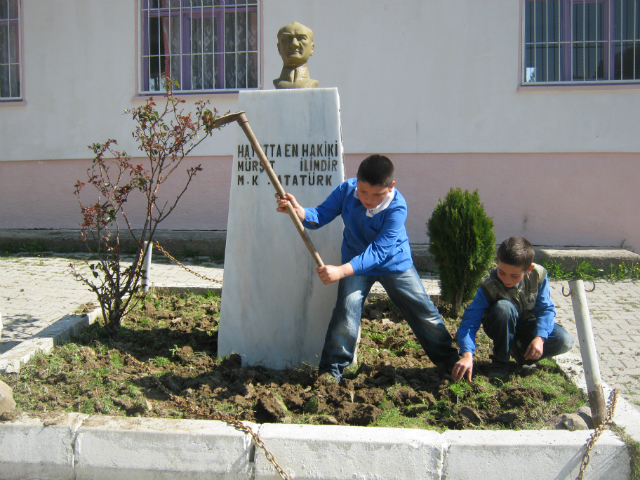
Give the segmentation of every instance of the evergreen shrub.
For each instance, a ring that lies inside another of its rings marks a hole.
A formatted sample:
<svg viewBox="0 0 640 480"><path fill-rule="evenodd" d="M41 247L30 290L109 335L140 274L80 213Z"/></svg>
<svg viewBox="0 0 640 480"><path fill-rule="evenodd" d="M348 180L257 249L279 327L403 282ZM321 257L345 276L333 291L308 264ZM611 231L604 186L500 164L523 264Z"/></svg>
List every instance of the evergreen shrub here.
<svg viewBox="0 0 640 480"><path fill-rule="evenodd" d="M443 202L441 198L427 223L427 232L430 238L429 249L437 266L440 279L441 299L451 304L450 316L456 318L463 303L472 299L479 283L495 259L495 236L493 232L494 221L487 216L477 190L472 193L451 188Z"/></svg>

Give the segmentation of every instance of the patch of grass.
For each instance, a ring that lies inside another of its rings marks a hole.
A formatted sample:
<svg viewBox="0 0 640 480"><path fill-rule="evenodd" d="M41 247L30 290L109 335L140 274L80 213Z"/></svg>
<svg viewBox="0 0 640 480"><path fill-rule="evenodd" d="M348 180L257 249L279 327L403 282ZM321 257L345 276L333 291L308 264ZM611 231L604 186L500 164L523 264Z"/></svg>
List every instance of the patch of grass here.
<svg viewBox="0 0 640 480"><path fill-rule="evenodd" d="M0 256L6 256L21 253L33 254L34 253L42 253L48 251L49 249L45 242L40 240L34 240L26 243L22 242L8 241L0 243Z"/></svg>
<svg viewBox="0 0 640 480"><path fill-rule="evenodd" d="M465 394L473 391L472 383L471 384L465 380L460 380L449 385L449 389L456 397L457 403L459 403L461 398L464 398Z"/></svg>
<svg viewBox="0 0 640 480"><path fill-rule="evenodd" d="M548 272L550 279L558 281L577 279L589 280L602 279L614 282L624 280L636 280L640 279L640 262L627 262L616 264L612 264L606 269L595 269L589 262L585 261L580 262L573 270L567 270L562 266L560 262L553 260L544 260L542 264Z"/></svg>
<svg viewBox="0 0 640 480"><path fill-rule="evenodd" d="M123 366L123 362L122 361L121 356L118 351L114 351L109 354L110 358L111 366L115 368L118 368Z"/></svg>
<svg viewBox="0 0 640 480"><path fill-rule="evenodd" d="M434 429L437 427L430 427L425 424L425 414L422 414L415 417L408 417L403 414L403 410L393 405L392 401L382 405L382 410L383 414L373 423L369 426L392 428L407 428L430 429Z"/></svg>
<svg viewBox="0 0 640 480"><path fill-rule="evenodd" d="M175 258L179 260L183 260L189 258L193 259L194 258L199 257L201 251L190 248L192 247L187 246L183 246L182 250L175 255Z"/></svg>
<svg viewBox="0 0 640 480"><path fill-rule="evenodd" d="M626 443L630 457L630 464L631 470L629 480L640 480L640 443L633 440L631 436L626 433L624 429L614 424L610 428Z"/></svg>
<svg viewBox="0 0 640 480"><path fill-rule="evenodd" d="M152 361L152 362L156 367L161 368L162 368L170 364L172 362L168 358L158 356L160 357L155 357Z"/></svg>

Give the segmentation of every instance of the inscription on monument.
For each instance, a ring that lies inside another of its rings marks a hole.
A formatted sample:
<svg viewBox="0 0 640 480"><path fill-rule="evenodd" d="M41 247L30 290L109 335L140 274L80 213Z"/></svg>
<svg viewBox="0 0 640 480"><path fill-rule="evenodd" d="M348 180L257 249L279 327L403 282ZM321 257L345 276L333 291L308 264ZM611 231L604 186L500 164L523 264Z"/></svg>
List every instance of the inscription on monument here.
<svg viewBox="0 0 640 480"><path fill-rule="evenodd" d="M263 150L268 157L282 160L269 160L283 187L290 186L305 186L309 187L320 186L335 186L335 174L330 172L338 172L339 160L338 141L325 141L317 143L294 143L290 144L266 143L262 145ZM264 170L254 150L250 144L239 144L237 150L237 185L248 186L258 186L265 182L269 185L271 184L266 174L262 175Z"/></svg>

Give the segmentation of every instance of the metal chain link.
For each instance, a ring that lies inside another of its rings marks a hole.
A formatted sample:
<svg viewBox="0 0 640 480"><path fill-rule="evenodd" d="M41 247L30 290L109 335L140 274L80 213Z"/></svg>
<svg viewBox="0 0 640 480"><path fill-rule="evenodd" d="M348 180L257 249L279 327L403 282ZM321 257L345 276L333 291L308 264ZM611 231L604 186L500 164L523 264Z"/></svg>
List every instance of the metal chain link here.
<svg viewBox="0 0 640 480"><path fill-rule="evenodd" d="M576 480L582 480L583 478L584 472L590 460L590 452L599 437L608 425L612 424L617 399L618 389L614 388L610 395L610 401L606 417L605 419L595 430L585 445L586 451L583 458L578 477L576 477Z"/></svg>
<svg viewBox="0 0 640 480"><path fill-rule="evenodd" d="M182 399L174 395L164 386L147 365L136 359L125 351L119 348L120 352L135 365L145 370L149 376L153 379L156 384L172 401L186 410L197 416L207 419L222 421L232 425L236 428L252 436L253 440L264 452L267 459L274 467L281 477L286 480L290 480L289 476L277 462L273 454L269 451L264 443L256 432L242 422L226 415L219 413L207 413L203 411L198 407L190 405Z"/></svg>
<svg viewBox="0 0 640 480"><path fill-rule="evenodd" d="M211 282L218 283L222 284L222 281L210 278L200 274L190 269L172 256L156 241L153 241L153 245L162 253L168 258L172 261L180 266L187 271L195 275L200 278Z"/></svg>
<svg viewBox="0 0 640 480"><path fill-rule="evenodd" d="M123 355L135 364L141 367L147 372L157 385L172 401L193 414L203 418L222 421L228 423L252 436L254 441L264 452L267 459L274 467L281 477L286 480L291 480L288 475L277 462L274 456L268 449L257 433L254 432L251 428L240 421L228 416L218 413L210 414L192 406L185 402L180 398L174 395L161 383L151 371L149 367L136 359L126 352L122 351ZM190 269L173 257L156 241L153 241L154 246L169 259L187 271L205 280L221 284L221 281L204 276Z"/></svg>

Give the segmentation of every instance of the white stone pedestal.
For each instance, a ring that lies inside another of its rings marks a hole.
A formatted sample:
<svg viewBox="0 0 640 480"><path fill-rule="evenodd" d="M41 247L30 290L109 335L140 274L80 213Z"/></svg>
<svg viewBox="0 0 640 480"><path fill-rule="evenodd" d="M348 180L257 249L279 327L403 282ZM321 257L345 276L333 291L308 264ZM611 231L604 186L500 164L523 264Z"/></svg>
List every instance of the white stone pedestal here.
<svg viewBox="0 0 640 480"><path fill-rule="evenodd" d="M325 287L315 272L316 265L288 215L276 212L275 191L242 130L236 126L238 132L233 164L218 345L218 356L240 353L244 364L257 365L280 369L308 364L318 365L326 331L337 295L337 283ZM338 91L334 88L240 92L239 109L245 111L250 125L286 192L293 194L303 207L316 207L344 180ZM325 264L340 265L343 222L338 216L332 223L319 230L309 231L309 235Z"/></svg>

